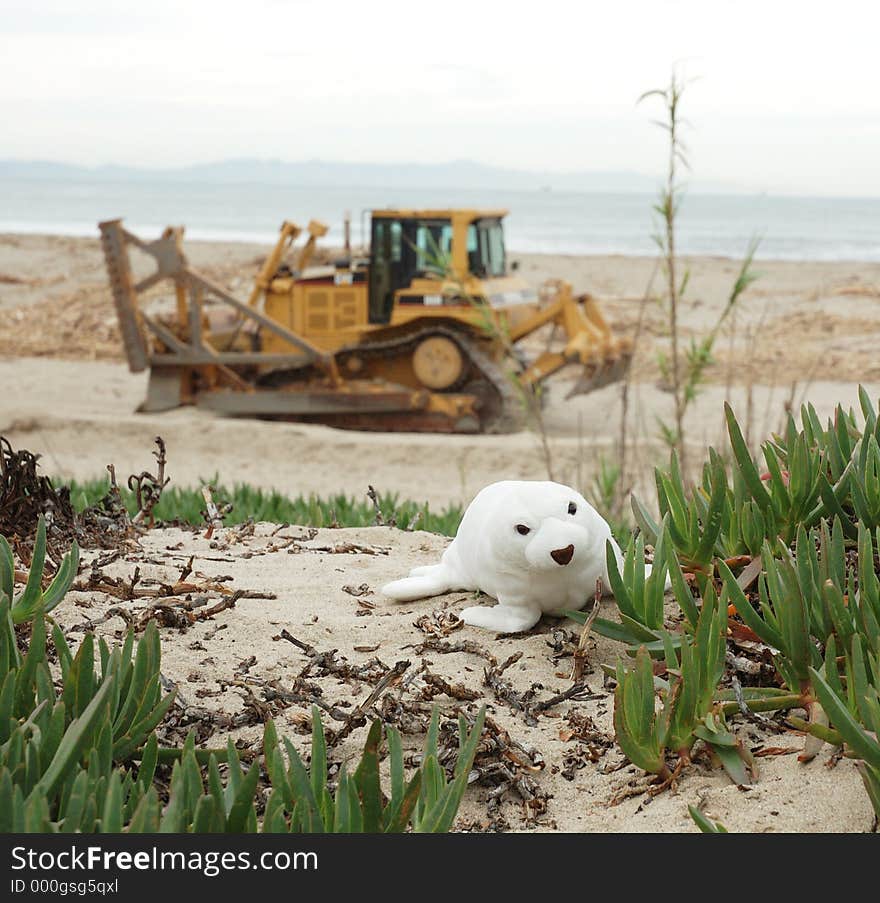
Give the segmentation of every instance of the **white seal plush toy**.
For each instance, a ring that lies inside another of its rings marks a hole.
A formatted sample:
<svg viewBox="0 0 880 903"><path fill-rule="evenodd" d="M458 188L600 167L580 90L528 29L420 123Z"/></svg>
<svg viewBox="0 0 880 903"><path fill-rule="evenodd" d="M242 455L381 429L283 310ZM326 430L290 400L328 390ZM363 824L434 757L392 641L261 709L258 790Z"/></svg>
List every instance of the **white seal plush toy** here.
<svg viewBox="0 0 880 903"><path fill-rule="evenodd" d="M505 633L526 631L538 622L542 614L581 609L595 593L597 579L602 581L604 593L610 592L606 567L606 541L611 541L620 565L622 556L606 521L577 491L558 483L543 481L500 481L483 488L467 508L453 542L444 552L440 564L414 568L408 577L386 584L381 592L398 601L409 601L457 590L480 591L499 600L495 607L477 606L466 608L460 615L466 624Z"/></svg>

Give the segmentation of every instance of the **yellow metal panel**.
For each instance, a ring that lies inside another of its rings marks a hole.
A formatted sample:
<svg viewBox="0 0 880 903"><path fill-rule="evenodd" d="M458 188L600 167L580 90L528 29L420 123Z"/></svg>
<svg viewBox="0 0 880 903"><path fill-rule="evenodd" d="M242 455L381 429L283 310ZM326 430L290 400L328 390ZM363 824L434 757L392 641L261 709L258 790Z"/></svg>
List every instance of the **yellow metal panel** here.
<svg viewBox="0 0 880 903"><path fill-rule="evenodd" d="M316 288L302 287L304 330L305 335L319 335L325 339L337 338L335 344L342 344L352 330L362 329L366 326L367 312L367 295L366 286L332 286L324 285Z"/></svg>
<svg viewBox="0 0 880 903"><path fill-rule="evenodd" d="M287 293L279 293L270 291L266 293L264 304L264 313L273 320L296 334L301 335L300 331L292 321L291 310L291 295ZM282 353L294 351L294 347L280 337L268 330L261 330L263 350L269 353Z"/></svg>
<svg viewBox="0 0 880 903"><path fill-rule="evenodd" d="M332 327L332 317L330 293L325 289L307 289L305 293L305 335L314 334L312 333L330 331Z"/></svg>
<svg viewBox="0 0 880 903"><path fill-rule="evenodd" d="M333 292L332 301L333 330L341 330L358 325L358 309L355 292L351 289L339 289Z"/></svg>
<svg viewBox="0 0 880 903"><path fill-rule="evenodd" d="M374 328L367 323L367 284L337 286L330 284L313 285L291 282L284 286L285 291L279 291L281 280L276 280L266 297L265 310L267 315L324 350L335 350L345 345L356 343ZM263 349L267 352L284 352L292 350L287 343L263 329Z"/></svg>

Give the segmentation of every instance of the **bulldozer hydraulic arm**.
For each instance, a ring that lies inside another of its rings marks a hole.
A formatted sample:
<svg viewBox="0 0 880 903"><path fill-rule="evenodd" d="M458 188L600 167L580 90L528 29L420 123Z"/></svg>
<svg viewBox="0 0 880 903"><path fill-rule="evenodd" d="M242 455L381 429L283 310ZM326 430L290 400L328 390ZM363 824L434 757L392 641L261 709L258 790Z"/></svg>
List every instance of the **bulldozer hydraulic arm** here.
<svg viewBox="0 0 880 903"><path fill-rule="evenodd" d="M631 343L624 339L615 339L595 300L588 294L575 298L568 283L559 281L556 285L556 298L529 318L510 331L510 341L516 342L551 322L562 329L566 344L560 351L545 351L520 374L520 382L526 387L534 387L571 363L583 365L583 375L570 394L581 394L621 378L628 368L632 354Z"/></svg>
<svg viewBox="0 0 880 903"><path fill-rule="evenodd" d="M272 251L267 257L256 279L248 301L250 307L255 307L263 294L269 287L271 281L278 269L286 249L295 242L303 230L297 225L288 221L284 221L281 226L279 239Z"/></svg>

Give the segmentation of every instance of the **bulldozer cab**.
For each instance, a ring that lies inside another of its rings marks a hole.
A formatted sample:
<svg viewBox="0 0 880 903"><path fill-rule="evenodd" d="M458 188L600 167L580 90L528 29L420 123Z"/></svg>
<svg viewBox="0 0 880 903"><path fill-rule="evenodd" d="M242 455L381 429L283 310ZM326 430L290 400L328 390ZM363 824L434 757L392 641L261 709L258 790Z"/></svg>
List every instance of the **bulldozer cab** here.
<svg viewBox="0 0 880 903"><path fill-rule="evenodd" d="M468 279L483 279L503 276L507 273L502 221L505 211L480 212L476 211L373 211L371 225L369 294L369 317L372 324L385 324L391 320L396 293L411 286L415 279L434 279L440 283L452 279L460 283ZM442 293L442 286L438 284L438 298Z"/></svg>

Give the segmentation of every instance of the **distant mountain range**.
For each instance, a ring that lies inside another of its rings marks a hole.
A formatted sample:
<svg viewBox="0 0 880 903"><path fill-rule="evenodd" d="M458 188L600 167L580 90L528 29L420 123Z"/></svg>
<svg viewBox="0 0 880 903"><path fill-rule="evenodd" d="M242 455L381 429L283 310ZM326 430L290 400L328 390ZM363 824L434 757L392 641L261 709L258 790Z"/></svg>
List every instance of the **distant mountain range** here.
<svg viewBox="0 0 880 903"><path fill-rule="evenodd" d="M128 181L198 182L219 184L248 183L298 185L311 187L332 186L459 189L544 190L590 192L637 193L656 192L662 178L631 171L585 172L541 172L500 168L468 160L434 164L405 163L393 164L355 163L315 160L299 162L253 159L234 159L218 162L171 168L146 168L109 165L89 167L39 160L0 160L0 179L18 180L89 181L111 182ZM716 193L738 193L744 189L731 184L696 181L688 184L691 190Z"/></svg>

